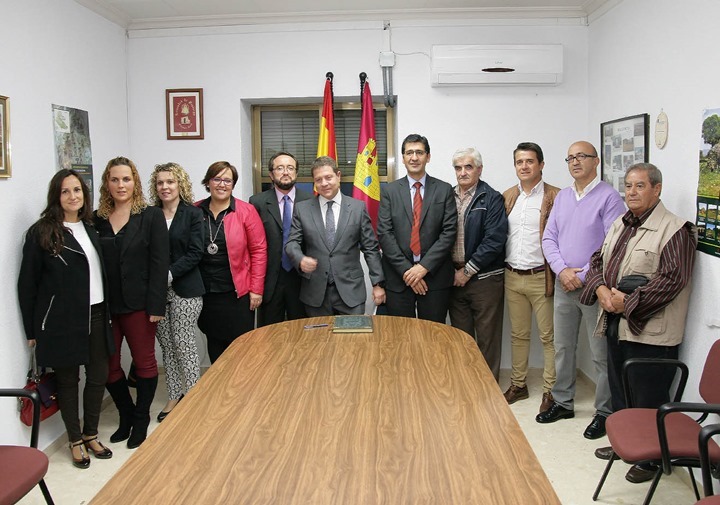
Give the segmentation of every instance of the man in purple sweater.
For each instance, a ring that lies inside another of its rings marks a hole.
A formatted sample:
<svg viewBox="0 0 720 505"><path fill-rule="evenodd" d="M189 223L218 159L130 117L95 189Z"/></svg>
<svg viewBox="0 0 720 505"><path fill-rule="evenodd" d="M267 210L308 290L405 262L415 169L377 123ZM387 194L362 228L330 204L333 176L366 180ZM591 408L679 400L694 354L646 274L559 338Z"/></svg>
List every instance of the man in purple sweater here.
<svg viewBox="0 0 720 505"><path fill-rule="evenodd" d="M600 180L597 169L600 160L593 145L587 142L581 141L571 145L566 159L574 184L558 193L543 235L542 248L546 259L556 276L554 308L556 382L552 390L554 402L550 408L535 417L538 423L550 423L561 419L574 417L574 402L576 375L576 354L581 317L584 321L596 374L595 416L584 432L585 438L594 439L605 436L605 420L612 411L610 390L608 382L606 340L593 337L598 311L597 302L590 306L581 304L579 298L592 255L603 243L605 236L614 220L625 213L625 206L618 192L611 186Z"/></svg>

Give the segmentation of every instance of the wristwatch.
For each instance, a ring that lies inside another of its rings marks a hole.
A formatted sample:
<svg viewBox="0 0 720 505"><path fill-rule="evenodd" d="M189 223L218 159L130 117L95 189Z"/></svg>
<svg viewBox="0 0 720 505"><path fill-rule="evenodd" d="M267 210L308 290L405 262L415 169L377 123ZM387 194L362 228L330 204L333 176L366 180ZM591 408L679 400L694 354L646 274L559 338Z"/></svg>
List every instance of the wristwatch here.
<svg viewBox="0 0 720 505"><path fill-rule="evenodd" d="M468 269L466 265L463 269L463 274L467 277L472 277L473 275Z"/></svg>

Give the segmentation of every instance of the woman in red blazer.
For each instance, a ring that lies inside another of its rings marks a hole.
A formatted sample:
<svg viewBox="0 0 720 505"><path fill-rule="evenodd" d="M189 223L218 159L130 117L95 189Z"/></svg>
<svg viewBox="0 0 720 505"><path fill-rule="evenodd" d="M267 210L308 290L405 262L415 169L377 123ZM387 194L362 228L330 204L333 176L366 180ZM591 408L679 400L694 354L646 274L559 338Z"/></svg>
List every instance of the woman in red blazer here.
<svg viewBox="0 0 720 505"><path fill-rule="evenodd" d="M235 167L225 161L219 161L212 164L208 169L202 183L210 194L209 198L195 204L203 211L205 232L204 251L200 269L206 292L203 299L203 307L198 323L199 328L206 335L210 361L214 362L235 338L254 328L254 311L262 302L267 261L267 245L263 224L255 208L249 204L233 197L232 191L238 181L238 173Z"/></svg>

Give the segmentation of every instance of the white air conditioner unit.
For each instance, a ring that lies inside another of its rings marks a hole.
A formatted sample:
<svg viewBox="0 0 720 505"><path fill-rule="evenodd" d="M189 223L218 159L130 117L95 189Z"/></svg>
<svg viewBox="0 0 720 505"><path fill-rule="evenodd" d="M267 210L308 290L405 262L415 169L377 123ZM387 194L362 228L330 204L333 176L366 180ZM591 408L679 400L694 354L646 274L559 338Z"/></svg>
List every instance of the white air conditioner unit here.
<svg viewBox="0 0 720 505"><path fill-rule="evenodd" d="M432 45L432 86L485 85L557 85L563 81L563 47L559 44L552 45Z"/></svg>

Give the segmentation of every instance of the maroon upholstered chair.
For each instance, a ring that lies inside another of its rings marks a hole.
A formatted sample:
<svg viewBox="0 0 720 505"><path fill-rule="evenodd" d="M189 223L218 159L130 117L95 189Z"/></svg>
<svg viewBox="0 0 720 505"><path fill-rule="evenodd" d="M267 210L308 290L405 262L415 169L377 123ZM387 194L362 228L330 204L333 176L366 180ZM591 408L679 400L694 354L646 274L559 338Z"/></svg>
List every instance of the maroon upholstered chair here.
<svg viewBox="0 0 720 505"><path fill-rule="evenodd" d="M696 503L699 505L720 505L720 495L713 495L713 485L712 481L713 473L717 475L720 465L720 461L716 460L712 461L709 454L709 442L714 435L720 434L720 423L703 427L699 436L699 446L703 483L705 498Z"/></svg>
<svg viewBox="0 0 720 505"><path fill-rule="evenodd" d="M711 413L720 415L720 340L713 344L707 357L700 381L699 394L706 403L693 403L679 402L687 379L687 366L676 360L628 360L623 367L623 380L628 408L613 413L607 419L606 430L613 452L593 496L596 501L614 460L621 459L629 464L654 463L659 466L643 504L649 504L662 475L672 473L672 466L684 466L688 469L697 499L701 499L693 475L692 468L700 467L700 456L698 444L698 437L702 427L700 423ZM669 363L682 371L674 400L656 409L632 407L632 394L628 382L628 369L641 366L659 366L658 363ZM714 441L708 441L708 448L711 461L720 461L720 448ZM690 417L687 413L703 414L697 419Z"/></svg>
<svg viewBox="0 0 720 505"><path fill-rule="evenodd" d="M30 447L20 446L10 446L0 445L0 505L8 505L15 504L38 484L48 505L53 505L53 500L43 479L47 471L49 462L48 457L41 451L37 449L40 415L40 398L36 391L31 392L23 389L0 389L0 397L28 397L33 403L33 421L31 429Z"/></svg>

